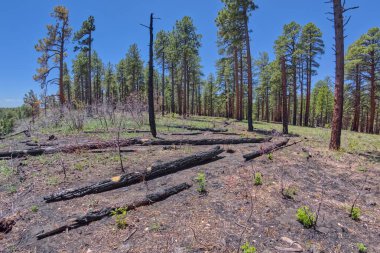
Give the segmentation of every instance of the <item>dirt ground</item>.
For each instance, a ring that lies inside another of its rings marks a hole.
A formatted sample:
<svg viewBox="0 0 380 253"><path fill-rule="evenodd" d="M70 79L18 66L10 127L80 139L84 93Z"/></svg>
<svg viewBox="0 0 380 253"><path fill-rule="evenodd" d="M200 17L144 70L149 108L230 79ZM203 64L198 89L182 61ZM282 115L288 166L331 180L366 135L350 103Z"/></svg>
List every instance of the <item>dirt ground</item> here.
<svg viewBox="0 0 380 253"><path fill-rule="evenodd" d="M357 243L364 243L370 252L380 252L380 168L378 159L342 152L329 152L325 144L299 136L290 138L289 144L302 139L299 143L274 152L271 157L265 155L248 162L243 159L242 155L269 144L220 145L230 152L223 152L218 160L150 181L128 187L65 201L50 203L43 202L43 196L68 188L74 188L121 174L118 156L114 148L102 153L82 152L67 154L62 153L14 159L3 162L14 166L14 173L2 174L0 180L0 217L15 217L15 224L9 233L0 233L0 252L82 252L86 253L129 252L173 252L177 253L194 252L237 252L246 241L255 246L258 252L281 252L276 247L288 248L293 246L280 239L286 237L300 244L305 252L358 252ZM35 239L37 234L56 227L68 220L82 215L91 210L97 210L109 206L122 206L144 197L148 193L184 182L194 184L191 188L160 202L128 212L126 217L127 229L118 229L115 223L115 217L108 217L85 226L40 240ZM161 146L136 146L124 147L123 160L127 172L143 171L155 162L170 161L200 151L210 149L212 146L191 146L185 145L166 150ZM306 229L296 219L297 208L308 205L315 213L320 206L317 228ZM82 133L70 136L57 136L57 144L98 140L99 136ZM200 135L184 136L159 135L163 138L240 138L240 136L229 136L206 132ZM24 147L20 141L26 138L21 136L1 143L3 151ZM207 194L198 194L196 178L198 172L205 172ZM349 209L358 195L357 205L362 210L359 222L349 218ZM242 125L232 123L226 127L229 131L252 137L261 135L245 132ZM285 199L280 190L289 187L296 189L295 199ZM263 174L263 185L254 185L253 177L257 171ZM137 134L147 138L149 134ZM41 134L40 139L49 137ZM275 136L272 142L279 138Z"/></svg>

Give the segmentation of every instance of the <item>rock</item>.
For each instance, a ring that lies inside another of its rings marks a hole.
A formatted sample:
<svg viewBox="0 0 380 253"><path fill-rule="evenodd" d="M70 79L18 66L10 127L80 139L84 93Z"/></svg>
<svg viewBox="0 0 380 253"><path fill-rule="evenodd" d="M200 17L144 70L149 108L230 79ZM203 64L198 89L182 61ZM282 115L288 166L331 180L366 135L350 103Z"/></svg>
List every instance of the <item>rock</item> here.
<svg viewBox="0 0 380 253"><path fill-rule="evenodd" d="M328 234L330 231L330 229L326 227L317 227L317 229L316 230L321 233L326 234Z"/></svg>

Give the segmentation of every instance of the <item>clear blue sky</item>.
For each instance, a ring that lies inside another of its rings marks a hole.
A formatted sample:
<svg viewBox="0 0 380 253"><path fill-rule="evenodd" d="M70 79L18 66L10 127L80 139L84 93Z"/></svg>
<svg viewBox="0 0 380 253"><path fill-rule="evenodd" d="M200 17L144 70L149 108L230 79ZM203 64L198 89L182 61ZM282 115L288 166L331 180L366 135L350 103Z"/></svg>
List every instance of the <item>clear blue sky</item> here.
<svg viewBox="0 0 380 253"><path fill-rule="evenodd" d="M139 46L144 60L147 61L148 31L139 25L141 23L148 24L149 14L153 12L162 19L156 21L155 32L161 29L170 30L173 26L176 20L188 15L192 17L199 32L203 35L201 52L203 70L206 75L215 71L215 63L218 57L216 42L216 29L214 21L218 11L222 6L219 0L110 0L65 0L21 0L17 1L3 0L0 12L0 33L2 34L0 42L0 107L9 107L21 105L23 96L30 88L40 93L39 84L33 81L32 77L37 67L37 54L34 49L36 42L46 34L46 24L53 22L49 15L55 5L65 5L70 11L70 22L75 31L80 28L81 22L90 15L94 15L96 22L96 30L94 34L94 48L105 62L117 63L125 54L129 45L136 42ZM333 41L333 30L332 23L328 21L326 12L330 11L330 5L323 0L256 0L259 7L253 14L249 24L252 31L252 41L251 45L254 58L261 51L268 51L273 60L273 44L276 38L280 35L284 24L295 21L303 25L309 22L314 22L323 32L326 49L326 53L320 60L321 65L318 76L314 77L313 82L323 78L328 75L332 76L334 72ZM346 47L373 26L380 26L380 19L378 13L380 6L380 0L347 0L349 6L354 5L360 5L359 9L351 12L352 18L346 30L347 37L346 42ZM67 60L70 66L74 53L69 51L70 56Z"/></svg>

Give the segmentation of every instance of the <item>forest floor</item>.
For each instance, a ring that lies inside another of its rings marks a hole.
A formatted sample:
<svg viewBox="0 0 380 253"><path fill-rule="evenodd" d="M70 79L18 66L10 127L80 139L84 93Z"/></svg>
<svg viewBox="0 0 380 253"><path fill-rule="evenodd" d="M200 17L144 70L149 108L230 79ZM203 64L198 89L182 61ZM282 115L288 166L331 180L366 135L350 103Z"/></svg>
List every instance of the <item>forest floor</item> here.
<svg viewBox="0 0 380 253"><path fill-rule="evenodd" d="M86 253L129 252L173 252L177 253L194 252L238 252L241 246L247 242L255 246L258 252L285 252L283 248L295 248L281 238L286 237L300 245L304 252L358 252L358 242L367 246L369 252L380 252L380 136L343 131L341 152L328 151L329 129L290 126L291 137L288 144L301 140L296 144L246 162L242 155L269 145L270 143L226 145L220 145L227 151L220 154L219 159L150 181L114 190L59 202L45 203L42 197L61 190L82 186L121 174L119 156L115 147L101 153L85 151L28 156L9 160L0 160L0 217L11 217L15 222L9 233L0 233L0 252L82 252ZM183 139L264 137L256 132L250 133L246 131L246 122L227 121L223 118L193 117L186 119L167 116L158 118L159 137L165 139ZM127 225L126 229L118 229L115 217L108 217L85 226L40 240L35 239L37 234L54 228L68 220L94 210L109 206L122 206L157 190L184 182L192 183L192 187L163 201L128 212L125 218ZM174 147L132 145L122 148L123 163L127 172L143 171L154 163L171 161L199 151L209 150L210 146L181 145ZM37 128L33 131L31 138L21 135L0 141L0 151L30 148L25 146L25 140L45 142L52 133L57 139L50 142L59 145L113 139L117 137L115 133L90 133L70 131L66 126ZM305 229L296 219L297 208L308 206L314 212L320 211L316 228ZM191 132L183 129L170 127L166 125L224 128L239 135L225 135L206 131L198 135L169 135L174 132ZM198 194L196 178L199 172L205 172L207 194ZM281 129L281 125L254 121L254 127L263 130ZM356 205L361 211L360 220L354 221L349 215L350 208L357 197ZM150 133L122 133L121 138L138 137L151 138ZM93 120L84 125L85 130L98 130L102 127ZM255 185L253 178L257 171L263 174L262 185ZM281 192L283 188L295 191L292 199L286 199ZM272 142L281 138L274 130Z"/></svg>

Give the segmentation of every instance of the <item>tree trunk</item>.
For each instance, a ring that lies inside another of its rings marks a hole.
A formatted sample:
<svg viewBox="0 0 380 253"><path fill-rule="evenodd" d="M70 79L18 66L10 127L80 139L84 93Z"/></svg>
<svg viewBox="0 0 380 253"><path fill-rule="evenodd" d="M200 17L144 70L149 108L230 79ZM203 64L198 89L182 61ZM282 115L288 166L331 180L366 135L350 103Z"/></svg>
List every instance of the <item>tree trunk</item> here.
<svg viewBox="0 0 380 253"><path fill-rule="evenodd" d="M172 79L171 90L171 112L174 113L175 111L174 93L175 83L175 69L174 64L172 61L171 72L172 72L171 75Z"/></svg>
<svg viewBox="0 0 380 253"><path fill-rule="evenodd" d="M234 47L234 78L236 94L236 103L235 118L238 120L240 120L240 105L239 100L240 102L239 93L239 87L238 68L239 70L238 63L237 49L238 48Z"/></svg>
<svg viewBox="0 0 380 253"><path fill-rule="evenodd" d="M154 97L153 76L153 12L150 16L150 25L149 29L150 33L149 56L149 70L148 87L149 117L149 121L151 133L153 137L157 136L155 120L154 101Z"/></svg>
<svg viewBox="0 0 380 253"><path fill-rule="evenodd" d="M91 114L92 98L92 85L91 68L92 70L91 62L92 58L91 60L92 51L91 53L92 47L92 34L90 30L89 37L89 52L88 69L88 93L89 109Z"/></svg>
<svg viewBox="0 0 380 253"><path fill-rule="evenodd" d="M370 75L370 86L371 84L370 91L370 112L368 129L368 133L374 134L374 124L376 109L376 78L375 65L376 67L375 53L373 50L370 54L371 58Z"/></svg>
<svg viewBox="0 0 380 253"><path fill-rule="evenodd" d="M246 161L256 158L265 154L271 153L274 150L287 144L289 140L288 138L284 139L284 140L277 142L271 144L266 147L261 147L253 152L243 155Z"/></svg>
<svg viewBox="0 0 380 253"><path fill-rule="evenodd" d="M248 17L247 10L248 9L244 8L243 13L244 13L245 39L247 54L247 58L248 78L248 92L247 111L248 127L248 131L253 131L252 107L252 68L251 64L252 58L251 60L250 45L250 40L248 28Z"/></svg>
<svg viewBox="0 0 380 253"><path fill-rule="evenodd" d="M360 111L361 101L361 85L360 80L359 65L357 64L355 68L355 90L354 97L355 95L354 106L354 116L351 130L354 131L358 132L359 130Z"/></svg>
<svg viewBox="0 0 380 253"><path fill-rule="evenodd" d="M240 83L239 100L239 119L240 121L243 120L244 116L243 97L244 99L244 78L243 71L244 67L243 62L243 54L242 50L244 49L241 49L240 52Z"/></svg>
<svg viewBox="0 0 380 253"><path fill-rule="evenodd" d="M333 150L337 150L340 148L341 140L342 117L343 115L343 103L344 81L344 42L343 11L343 7L340 0L333 0L334 17L335 39L335 55L336 59L335 70L335 84L334 107L333 118L332 123L331 138L329 148Z"/></svg>
<svg viewBox="0 0 380 253"><path fill-rule="evenodd" d="M87 186L66 190L43 197L46 202L54 202L66 200L81 197L86 195L99 193L116 189L140 183L145 181L149 181L161 177L178 172L206 162L211 160L223 152L224 150L217 146L210 150L201 152L169 162L156 164L148 168L143 172L134 172L125 174L101 181Z"/></svg>
<svg viewBox="0 0 380 253"><path fill-rule="evenodd" d="M267 86L266 89L266 120L268 124L269 122L269 86Z"/></svg>
<svg viewBox="0 0 380 253"><path fill-rule="evenodd" d="M288 117L287 94L287 80L286 71L285 58L283 55L281 58L281 68L282 92L282 116L283 130L283 134L288 134Z"/></svg>
<svg viewBox="0 0 380 253"><path fill-rule="evenodd" d="M293 118L292 122L294 126L297 124L297 66L295 62L293 62Z"/></svg>
<svg viewBox="0 0 380 253"><path fill-rule="evenodd" d="M162 58L162 95L161 93L162 97L162 116L164 116L165 112L165 54L163 51Z"/></svg>
<svg viewBox="0 0 380 253"><path fill-rule="evenodd" d="M306 83L307 81L306 87L307 85L306 96L306 106L305 111L304 126L309 126L310 105L311 91L311 80L312 70L311 72L312 65L311 46L309 48L309 54L307 60L307 67L306 72L307 78Z"/></svg>

